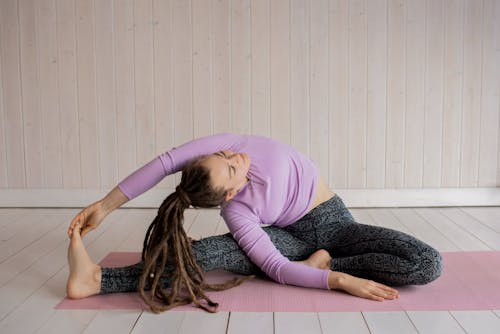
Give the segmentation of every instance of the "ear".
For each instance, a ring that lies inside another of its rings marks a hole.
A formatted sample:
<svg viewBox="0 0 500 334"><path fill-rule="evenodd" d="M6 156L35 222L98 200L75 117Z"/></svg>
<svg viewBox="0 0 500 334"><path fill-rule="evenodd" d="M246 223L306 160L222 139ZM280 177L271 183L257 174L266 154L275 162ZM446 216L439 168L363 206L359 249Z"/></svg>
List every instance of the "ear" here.
<svg viewBox="0 0 500 334"><path fill-rule="evenodd" d="M228 201L232 199L237 193L234 189L229 189L227 193L224 200L227 202Z"/></svg>

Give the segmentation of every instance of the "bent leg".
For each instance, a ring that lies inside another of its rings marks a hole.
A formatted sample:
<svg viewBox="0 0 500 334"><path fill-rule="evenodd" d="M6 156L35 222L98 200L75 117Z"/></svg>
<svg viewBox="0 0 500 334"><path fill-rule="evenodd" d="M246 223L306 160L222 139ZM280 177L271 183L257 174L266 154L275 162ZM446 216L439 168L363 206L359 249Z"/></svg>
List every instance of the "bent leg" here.
<svg viewBox="0 0 500 334"><path fill-rule="evenodd" d="M246 275L256 274L257 275L264 275L260 269L250 261L248 257L229 233L223 235L207 237L192 243L193 255L201 269L205 272L218 269L226 270L234 273ZM139 279L142 273L143 263L141 262L129 266L116 268L102 268L101 283L101 289L100 294L119 292L128 292L137 291ZM301 261L306 259L317 250L313 245L309 244L295 237L286 231L277 227L270 226L264 228L271 240L280 252L286 257L292 261ZM162 278L161 284L164 288L170 286L170 281ZM173 270L172 266L165 269L168 272ZM147 285L146 290L151 289Z"/></svg>
<svg viewBox="0 0 500 334"><path fill-rule="evenodd" d="M318 227L318 247L327 249L332 256L332 270L343 272L357 276L375 280L385 284L392 285L427 284L440 276L442 271L442 258L439 252L427 244L405 233L387 228L355 223L337 223L331 224L325 223Z"/></svg>

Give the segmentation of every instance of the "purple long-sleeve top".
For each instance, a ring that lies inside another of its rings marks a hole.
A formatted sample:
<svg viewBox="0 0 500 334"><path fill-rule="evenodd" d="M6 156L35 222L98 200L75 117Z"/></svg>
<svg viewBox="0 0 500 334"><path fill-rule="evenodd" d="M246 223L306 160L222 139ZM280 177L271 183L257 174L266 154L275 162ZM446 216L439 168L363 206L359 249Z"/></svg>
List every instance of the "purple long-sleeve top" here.
<svg viewBox="0 0 500 334"><path fill-rule="evenodd" d="M234 238L253 262L272 279L280 283L308 287L328 289L328 270L319 269L290 261L280 253L262 228L262 223L283 227L294 223L306 214L312 205L317 184L318 170L313 161L295 149L285 144L267 137L252 135L240 135L229 133L223 133L193 140L165 152L124 179L118 186L129 199L136 197L160 182L166 176L181 171L188 161L194 158L224 150L246 153L250 158L250 168L247 176L249 180L233 198L221 205L221 214Z"/></svg>

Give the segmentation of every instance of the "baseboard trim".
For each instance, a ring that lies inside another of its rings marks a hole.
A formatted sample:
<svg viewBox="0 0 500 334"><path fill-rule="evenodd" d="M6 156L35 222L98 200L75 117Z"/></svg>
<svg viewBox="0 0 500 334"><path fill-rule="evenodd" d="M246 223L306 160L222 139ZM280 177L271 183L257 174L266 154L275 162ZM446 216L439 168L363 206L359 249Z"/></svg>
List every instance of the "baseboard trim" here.
<svg viewBox="0 0 500 334"><path fill-rule="evenodd" d="M426 189L335 189L336 193L341 197L346 205L351 208L362 207L432 207L455 206L500 206L500 188L428 188ZM58 189L1 189L0 194L0 207L84 207L105 196L107 190ZM153 189L125 204L124 207L145 208L157 208L163 200L174 189Z"/></svg>

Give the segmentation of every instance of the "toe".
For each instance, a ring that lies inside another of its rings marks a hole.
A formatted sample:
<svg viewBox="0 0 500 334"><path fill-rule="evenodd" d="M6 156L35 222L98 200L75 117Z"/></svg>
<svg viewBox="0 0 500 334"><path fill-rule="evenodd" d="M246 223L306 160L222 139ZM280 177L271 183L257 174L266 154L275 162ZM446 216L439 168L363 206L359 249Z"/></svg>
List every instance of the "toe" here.
<svg viewBox="0 0 500 334"><path fill-rule="evenodd" d="M80 238L81 236L81 226L78 222L74 227L71 234L71 238Z"/></svg>

